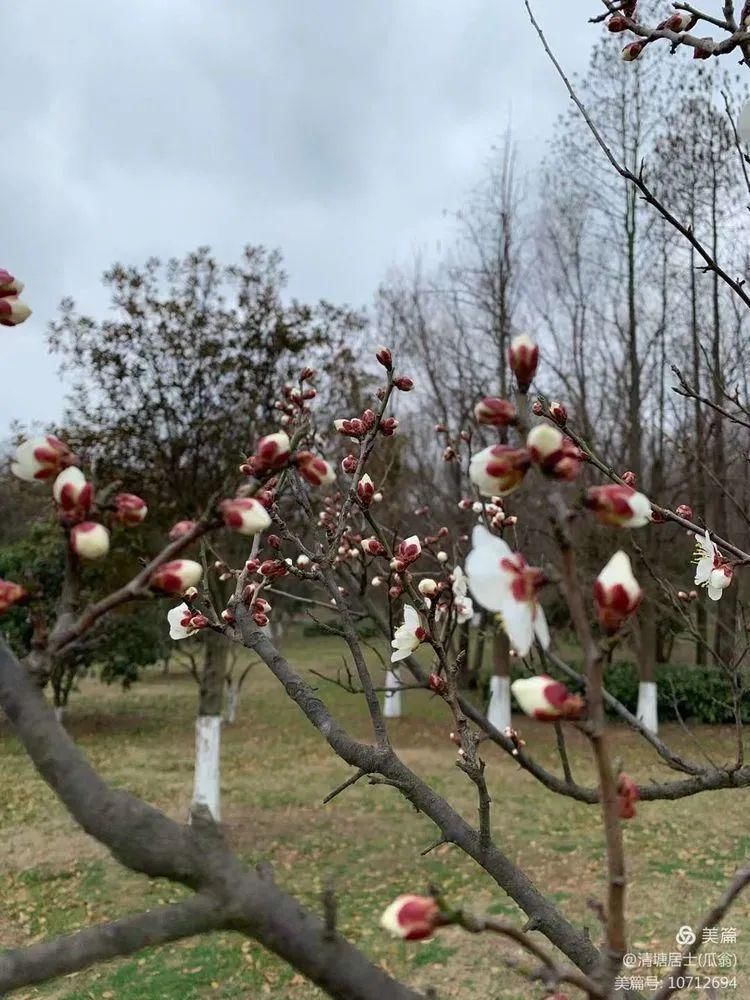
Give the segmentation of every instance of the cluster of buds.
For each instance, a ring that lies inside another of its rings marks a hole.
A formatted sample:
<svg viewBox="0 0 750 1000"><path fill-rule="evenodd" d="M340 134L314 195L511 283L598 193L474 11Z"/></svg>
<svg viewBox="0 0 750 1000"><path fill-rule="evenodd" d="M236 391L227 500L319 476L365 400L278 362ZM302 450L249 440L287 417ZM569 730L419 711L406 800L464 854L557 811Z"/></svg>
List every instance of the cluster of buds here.
<svg viewBox="0 0 750 1000"><path fill-rule="evenodd" d="M291 444L288 436L284 430L262 437L259 441L255 450L240 467L240 472L245 475L262 476L281 469L286 465L290 458Z"/></svg>
<svg viewBox="0 0 750 1000"><path fill-rule="evenodd" d="M615 634L630 616L636 611L642 600L643 592L633 574L630 559L624 551L618 551L612 557L596 579L593 589L594 599L598 620L603 630L608 634Z"/></svg>
<svg viewBox="0 0 750 1000"><path fill-rule="evenodd" d="M23 282L16 278L5 269L0 268L0 325L9 326L15 326L24 322L31 314L31 310L28 305L20 300L19 296L24 287Z"/></svg>
<svg viewBox="0 0 750 1000"><path fill-rule="evenodd" d="M391 562L391 568L397 572L401 572L418 559L421 553L421 544L417 535L413 535L399 543L394 555L394 559Z"/></svg>
<svg viewBox="0 0 750 1000"><path fill-rule="evenodd" d="M519 487L531 464L531 457L527 449L498 444L484 449L473 456L469 468L470 479L483 496L506 496Z"/></svg>
<svg viewBox="0 0 750 1000"><path fill-rule="evenodd" d="M0 579L0 614L4 613L11 607L23 601L28 597L28 593L25 588L18 584L13 582Z"/></svg>
<svg viewBox="0 0 750 1000"><path fill-rule="evenodd" d="M652 518L651 504L646 496L625 485L612 484L589 488L583 500L584 506L591 510L602 524L612 526L630 528L641 527L651 522Z"/></svg>
<svg viewBox="0 0 750 1000"><path fill-rule="evenodd" d="M635 803L640 799L640 794L637 786L633 780L625 774L621 773L618 778L617 793L619 817L622 819L631 819L635 817L636 813Z"/></svg>
<svg viewBox="0 0 750 1000"><path fill-rule="evenodd" d="M268 625L272 608L270 603L264 598L258 595L258 590L261 585L252 583L246 586L242 594L242 600L252 613L253 621L260 627L264 627Z"/></svg>
<svg viewBox="0 0 750 1000"><path fill-rule="evenodd" d="M270 559L262 561L258 568L258 572L264 577L269 580L279 578L288 574L289 567L285 560L275 559Z"/></svg>
<svg viewBox="0 0 750 1000"><path fill-rule="evenodd" d="M526 445L531 459L547 477L570 482L578 476L583 462L583 455L579 448L557 428L549 424L540 424L531 429L527 438Z"/></svg>
<svg viewBox="0 0 750 1000"><path fill-rule="evenodd" d="M239 497L232 499L225 499L218 504L218 509L226 526L243 535L256 535L270 527L271 523L271 517L263 504L258 499L249 497Z"/></svg>
<svg viewBox="0 0 750 1000"><path fill-rule="evenodd" d="M476 404L474 408L475 418L479 424L497 427L513 426L517 423L518 415L516 408L510 401L495 397L485 397Z"/></svg>
<svg viewBox="0 0 750 1000"><path fill-rule="evenodd" d="M521 334L513 339L508 350L508 361L517 383L519 392L523 394L527 393L535 375L539 360L539 347L527 334Z"/></svg>
<svg viewBox="0 0 750 1000"><path fill-rule="evenodd" d="M315 377L315 371L309 367L304 367L298 377L298 385L287 383L282 389L283 400L277 400L274 404L274 408L282 412L281 423L285 426L289 425L299 414L304 415L310 413L310 408L307 404L316 397L317 392L313 386L304 386L303 383Z"/></svg>

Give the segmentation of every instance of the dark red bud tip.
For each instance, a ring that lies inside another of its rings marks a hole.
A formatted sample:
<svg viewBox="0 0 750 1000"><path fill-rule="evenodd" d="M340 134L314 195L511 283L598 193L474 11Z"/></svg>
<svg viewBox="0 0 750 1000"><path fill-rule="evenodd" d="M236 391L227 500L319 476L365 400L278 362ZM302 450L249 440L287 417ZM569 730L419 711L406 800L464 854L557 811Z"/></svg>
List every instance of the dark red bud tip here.
<svg viewBox="0 0 750 1000"><path fill-rule="evenodd" d="M282 544L279 536L274 534L268 535L266 540L269 546L275 549L280 549Z"/></svg>
<svg viewBox="0 0 750 1000"><path fill-rule="evenodd" d="M380 347L376 353L376 358L381 365L389 371L392 370L393 360L391 351L386 347Z"/></svg>
<svg viewBox="0 0 750 1000"><path fill-rule="evenodd" d="M399 376L394 379L394 386L401 391L407 392L412 390L414 386L414 382L409 376Z"/></svg>

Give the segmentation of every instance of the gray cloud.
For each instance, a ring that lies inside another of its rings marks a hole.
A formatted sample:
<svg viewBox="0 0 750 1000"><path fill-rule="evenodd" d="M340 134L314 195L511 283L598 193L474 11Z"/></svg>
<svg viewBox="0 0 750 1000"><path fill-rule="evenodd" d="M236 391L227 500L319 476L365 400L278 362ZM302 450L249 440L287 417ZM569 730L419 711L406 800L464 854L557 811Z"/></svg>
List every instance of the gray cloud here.
<svg viewBox="0 0 750 1000"><path fill-rule="evenodd" d="M234 258L245 242L261 242L283 249L294 295L365 304L389 267L451 235L443 210L457 207L481 175L492 142L512 123L523 168L532 170L567 100L526 19L521 0L274 0L132 0L126 5L71 1L66 4L17 4L4 11L3 87L0 107L6 139L0 169L4 226L1 264L25 279L34 316L18 330L3 330L0 430L13 418L44 421L60 414L64 389L45 347L45 330L62 295L72 294L84 309L96 312L107 308L99 274L113 261L137 262L152 254L172 256L207 242L226 260ZM548 23L550 37L572 71L583 67L596 36L583 9L573 26L561 24L559 0L537 0L538 14Z"/></svg>

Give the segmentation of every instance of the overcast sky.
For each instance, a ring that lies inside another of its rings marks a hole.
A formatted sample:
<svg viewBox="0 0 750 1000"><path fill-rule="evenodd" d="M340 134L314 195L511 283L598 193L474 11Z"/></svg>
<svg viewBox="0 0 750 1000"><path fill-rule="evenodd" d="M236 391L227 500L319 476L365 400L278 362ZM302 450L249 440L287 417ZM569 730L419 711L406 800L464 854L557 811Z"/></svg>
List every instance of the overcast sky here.
<svg viewBox="0 0 750 1000"><path fill-rule="evenodd" d="M25 422L52 420L61 414L64 388L44 344L46 327L62 295L71 294L84 310L101 314L107 307L99 276L111 262L138 263L150 255L180 255L200 244L210 244L223 261L235 259L244 243L257 242L282 249L295 296L367 305L388 268L450 240L451 227L443 212L458 207L482 173L492 144L511 122L523 167L532 171L567 99L526 18L521 0L129 0L128 4L73 0L63 4L33 0L3 8L0 184L3 223L0 265L25 280L33 317L15 331L2 328L0 436L14 417ZM599 31L586 23L585 1L572 24L562 24L560 0L536 0L536 9L567 68L582 70Z"/></svg>

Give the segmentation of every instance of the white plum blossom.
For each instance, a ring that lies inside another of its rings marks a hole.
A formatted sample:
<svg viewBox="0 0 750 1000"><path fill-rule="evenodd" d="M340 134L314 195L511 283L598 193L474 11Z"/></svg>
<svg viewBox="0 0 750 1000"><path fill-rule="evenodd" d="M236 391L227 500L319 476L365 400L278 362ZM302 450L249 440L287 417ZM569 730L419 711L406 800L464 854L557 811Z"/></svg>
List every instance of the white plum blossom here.
<svg viewBox="0 0 750 1000"><path fill-rule="evenodd" d="M425 638L426 632L422 626L419 614L412 605L404 605L404 622L396 630L392 641L393 651L391 655L391 662L396 662L406 658L411 655Z"/></svg>
<svg viewBox="0 0 750 1000"><path fill-rule="evenodd" d="M733 572L731 566L725 563L717 547L710 537L709 530L702 536L695 534L696 546L694 558L696 562L695 584L706 587L709 598L714 601L720 600L724 590L732 583Z"/></svg>
<svg viewBox="0 0 750 1000"><path fill-rule="evenodd" d="M501 614L504 628L513 647L519 656L526 656L530 650L535 636L543 648L549 647L550 637L544 612L537 599L537 591L546 580L539 569L528 566L522 554L512 552L506 542L490 533L483 525L474 527L472 538L472 548L465 562L469 587L476 601L486 609Z"/></svg>
<svg viewBox="0 0 750 1000"><path fill-rule="evenodd" d="M472 619L474 614L473 600L468 596L468 581L461 567L458 566L454 568L452 575L452 589L457 623L462 624Z"/></svg>
<svg viewBox="0 0 750 1000"><path fill-rule="evenodd" d="M170 627L170 638L174 640L180 640L194 635L198 630L190 627L189 623L194 614L184 602L168 612L167 616Z"/></svg>

